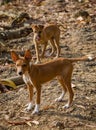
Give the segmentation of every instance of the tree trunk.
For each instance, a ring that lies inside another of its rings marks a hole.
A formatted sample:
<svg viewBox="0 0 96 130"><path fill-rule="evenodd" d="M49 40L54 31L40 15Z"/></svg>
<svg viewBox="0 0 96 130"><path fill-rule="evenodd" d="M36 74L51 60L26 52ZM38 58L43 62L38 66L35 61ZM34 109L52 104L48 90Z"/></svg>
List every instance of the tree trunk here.
<svg viewBox="0 0 96 130"><path fill-rule="evenodd" d="M32 32L32 28L26 27L24 28L19 29L8 31L10 30L5 31L1 31L0 34L0 40L3 41L15 39L23 37L25 37L31 33Z"/></svg>

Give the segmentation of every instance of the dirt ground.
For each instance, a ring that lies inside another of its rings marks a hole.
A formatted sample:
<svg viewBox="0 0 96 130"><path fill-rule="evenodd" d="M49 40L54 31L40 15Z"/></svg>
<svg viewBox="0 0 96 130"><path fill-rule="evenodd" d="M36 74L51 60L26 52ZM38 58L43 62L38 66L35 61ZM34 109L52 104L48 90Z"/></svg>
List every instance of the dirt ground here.
<svg viewBox="0 0 96 130"><path fill-rule="evenodd" d="M69 109L65 109L61 108L66 104L68 98L68 94L66 94L62 102L55 102L55 98L59 97L61 93L61 88L59 83L55 79L43 85L42 90L40 113L37 115L32 115L32 111L28 112L27 113L24 109L28 101L28 92L25 88L25 85L15 90L0 94L0 130L59 130L63 129L68 130L96 130L96 59L95 61L85 62L79 62L74 65L74 70L72 78L72 83L75 85L73 89L75 94L74 99L72 105ZM96 57L96 4L95 0L85 0L85 2L79 2L76 0L46 0L39 6L34 5L31 0L25 1L22 0L21 2L16 4L12 3L7 4L0 7L0 12L4 11L10 15L18 15L22 12L26 12L34 19L38 19L34 22L38 24L38 20L42 23L48 22L52 22L54 21L64 26L64 28L60 27L61 31L60 45L61 47L61 57L80 57L88 54L92 54ZM4 50L0 55L0 78L9 78L16 75L16 71L14 66L10 67L11 64L13 64L10 55L9 51ZM32 42L33 36L33 32L25 38L20 39L16 39L8 41L8 49L14 49L20 53L27 49L31 49L35 53L34 47L33 40ZM78 21L75 16L80 10L84 10L88 12L91 17L91 21L87 24ZM46 58L42 59L42 63L43 62L54 59L54 57L48 57L50 50L50 45L46 52ZM6 19L2 18L0 21L0 24L4 23L8 26L13 19ZM6 121L18 122L22 125L11 124ZM35 101L36 94L34 91L34 103Z"/></svg>

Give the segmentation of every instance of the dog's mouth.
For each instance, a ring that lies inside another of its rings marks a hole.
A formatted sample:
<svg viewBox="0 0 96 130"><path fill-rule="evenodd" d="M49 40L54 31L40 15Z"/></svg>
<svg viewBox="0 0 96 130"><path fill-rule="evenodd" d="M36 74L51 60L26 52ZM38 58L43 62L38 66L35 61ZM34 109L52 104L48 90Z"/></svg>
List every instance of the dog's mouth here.
<svg viewBox="0 0 96 130"><path fill-rule="evenodd" d="M37 36L36 39L38 41L40 41L40 36Z"/></svg>

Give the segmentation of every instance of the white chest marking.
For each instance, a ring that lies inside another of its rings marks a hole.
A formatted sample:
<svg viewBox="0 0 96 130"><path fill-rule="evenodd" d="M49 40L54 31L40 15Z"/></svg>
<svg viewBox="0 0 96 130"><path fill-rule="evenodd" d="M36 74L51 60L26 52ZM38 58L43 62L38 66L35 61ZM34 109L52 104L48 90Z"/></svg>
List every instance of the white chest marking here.
<svg viewBox="0 0 96 130"><path fill-rule="evenodd" d="M30 76L26 70L25 74L23 74L23 79L26 84L30 84L33 85L33 83Z"/></svg>

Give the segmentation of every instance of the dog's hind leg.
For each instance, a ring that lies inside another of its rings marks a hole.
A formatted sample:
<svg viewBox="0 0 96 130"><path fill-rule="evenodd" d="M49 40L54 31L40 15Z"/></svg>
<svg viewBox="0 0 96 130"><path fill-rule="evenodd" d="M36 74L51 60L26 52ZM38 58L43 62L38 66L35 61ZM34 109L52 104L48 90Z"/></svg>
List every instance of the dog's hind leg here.
<svg viewBox="0 0 96 130"><path fill-rule="evenodd" d="M60 54L60 49L61 51L59 44L59 36L54 39L56 48L57 49L57 53L56 58L58 58Z"/></svg>
<svg viewBox="0 0 96 130"><path fill-rule="evenodd" d="M66 85L69 93L69 97L68 102L63 108L69 108L72 103L74 95L71 84L71 82L67 82Z"/></svg>
<svg viewBox="0 0 96 130"><path fill-rule="evenodd" d="M69 96L68 103L62 108L69 108L72 103L74 95L74 93L72 89L71 83L71 79L72 75L73 67L74 66L70 65L66 68L66 73L64 77L65 84L69 94Z"/></svg>
<svg viewBox="0 0 96 130"><path fill-rule="evenodd" d="M63 98L67 91L67 89L64 82L63 76L58 76L58 78L57 76L58 80L62 86L62 93L59 98L56 98L55 101L62 101Z"/></svg>
<svg viewBox="0 0 96 130"><path fill-rule="evenodd" d="M52 37L50 40L51 47L52 45L52 50L50 54L50 56L53 55L56 49L55 45L54 40Z"/></svg>
<svg viewBox="0 0 96 130"><path fill-rule="evenodd" d="M47 45L47 41L45 44L44 42L44 47L43 47L41 56L43 59L44 56Z"/></svg>

